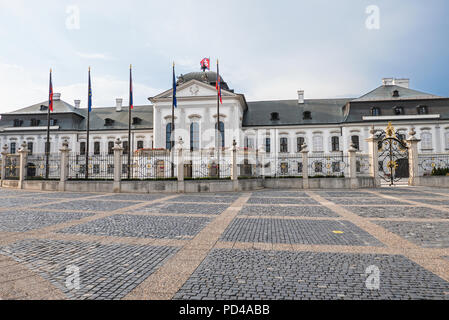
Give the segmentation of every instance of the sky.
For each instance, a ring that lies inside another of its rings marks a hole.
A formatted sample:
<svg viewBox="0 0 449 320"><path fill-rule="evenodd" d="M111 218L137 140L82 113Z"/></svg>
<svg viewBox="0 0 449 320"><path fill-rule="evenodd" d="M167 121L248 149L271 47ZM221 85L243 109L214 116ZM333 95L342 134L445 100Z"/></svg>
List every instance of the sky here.
<svg viewBox="0 0 449 320"><path fill-rule="evenodd" d="M73 99L80 99L82 108L87 105L87 78L88 66L92 68L93 101L94 107L115 106L115 98L124 98L124 105L128 105L129 65L133 64L134 105L149 104L148 98L171 88L172 64L175 60L177 75L200 70L200 60L210 56L213 71L218 58L220 62L220 73L231 89L246 96L247 101L297 99L297 90L304 90L306 99L357 97L380 86L382 77L410 78L410 88L443 96L449 96L449 2L444 0L368 0L326 0L303 1L244 0L208 1L198 0L166 1L122 1L0 0L0 112L7 112L47 100L49 68L53 69L54 92L60 92L63 100L73 104Z"/></svg>

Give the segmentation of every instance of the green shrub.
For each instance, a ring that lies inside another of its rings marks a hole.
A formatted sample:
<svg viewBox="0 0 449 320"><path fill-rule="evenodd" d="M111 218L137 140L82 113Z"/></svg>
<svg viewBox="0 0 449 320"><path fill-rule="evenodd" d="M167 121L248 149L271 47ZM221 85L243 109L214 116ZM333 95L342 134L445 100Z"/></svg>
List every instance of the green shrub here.
<svg viewBox="0 0 449 320"><path fill-rule="evenodd" d="M449 168L434 168L431 173L432 176L445 176L449 175Z"/></svg>

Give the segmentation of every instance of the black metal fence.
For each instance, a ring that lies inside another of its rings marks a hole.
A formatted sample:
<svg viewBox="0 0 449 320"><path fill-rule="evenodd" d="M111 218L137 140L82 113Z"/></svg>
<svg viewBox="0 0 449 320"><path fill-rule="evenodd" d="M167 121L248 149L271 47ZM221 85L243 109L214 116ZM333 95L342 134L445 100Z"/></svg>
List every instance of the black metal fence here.
<svg viewBox="0 0 449 320"><path fill-rule="evenodd" d="M175 153L171 154L168 150L153 150L149 151L143 151L136 153L130 155L130 162L128 166L128 154L123 154L121 159L122 165L121 179L124 180L130 179L135 180L148 180L171 179L176 179L177 170Z"/></svg>
<svg viewBox="0 0 449 320"><path fill-rule="evenodd" d="M434 168L435 169L440 169L449 168L449 153L437 153L433 154L418 154L418 175L421 176L431 175Z"/></svg>
<svg viewBox="0 0 449 320"><path fill-rule="evenodd" d="M103 153L97 154L93 154L89 155L86 169L86 155L78 153L70 153L68 157L68 180L79 180L86 179L86 170L88 170L87 178L94 180L114 180L114 158L113 154Z"/></svg>
<svg viewBox="0 0 449 320"><path fill-rule="evenodd" d="M25 179L29 180L40 179L46 179L47 165L47 158L45 153L43 154L32 154L27 156L26 170L26 174ZM50 153L48 156L48 179L60 179L60 154L56 153Z"/></svg>
<svg viewBox="0 0 449 320"><path fill-rule="evenodd" d="M308 175L310 178L317 177L344 177L349 175L349 156L342 154L326 154L313 154L309 155L308 164Z"/></svg>
<svg viewBox="0 0 449 320"><path fill-rule="evenodd" d="M232 163L232 153L229 151L220 151L219 160L217 152L213 150L201 150L197 151L191 151L185 152L183 156L184 166L184 179L227 179L231 177Z"/></svg>
<svg viewBox="0 0 449 320"><path fill-rule="evenodd" d="M15 154L10 154L6 155L4 160L5 162L5 175L4 179L17 180L19 179L19 175L20 165L19 155Z"/></svg>

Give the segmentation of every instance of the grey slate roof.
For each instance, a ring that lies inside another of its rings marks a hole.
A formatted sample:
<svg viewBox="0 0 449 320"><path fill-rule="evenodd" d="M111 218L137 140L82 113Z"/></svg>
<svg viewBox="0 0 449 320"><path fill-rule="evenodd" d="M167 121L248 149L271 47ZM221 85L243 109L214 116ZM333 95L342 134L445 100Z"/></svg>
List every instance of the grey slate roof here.
<svg viewBox="0 0 449 320"><path fill-rule="evenodd" d="M23 108L7 113L8 114L18 114L16 115L25 114L47 114L47 109L43 110L40 109L42 104L43 105L47 107L48 107L48 101L43 102L39 103ZM81 115L83 115L78 111L81 110L74 107L74 106L62 100L54 100L53 103L53 114L56 113L75 113Z"/></svg>
<svg viewBox="0 0 449 320"><path fill-rule="evenodd" d="M383 85L370 92L358 98L353 100L353 102L370 101L398 100L412 100L433 99L444 98L431 94L425 93L407 88L402 87L395 85ZM393 91L397 90L400 96L397 97L393 97Z"/></svg>
<svg viewBox="0 0 449 320"><path fill-rule="evenodd" d="M305 99L304 104L298 104L298 100L285 100L263 101L248 102L248 109L245 113L243 119L243 126L271 126L319 124L334 123L339 123L344 120L343 107L352 98L344 98L342 99ZM279 112L279 121L271 121L271 112ZM310 111L312 119L308 120L303 120L303 112Z"/></svg>

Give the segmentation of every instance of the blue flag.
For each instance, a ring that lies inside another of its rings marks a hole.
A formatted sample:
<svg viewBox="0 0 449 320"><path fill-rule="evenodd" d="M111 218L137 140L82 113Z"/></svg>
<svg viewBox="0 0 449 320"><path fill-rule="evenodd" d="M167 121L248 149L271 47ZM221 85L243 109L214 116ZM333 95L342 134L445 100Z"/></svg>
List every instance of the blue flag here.
<svg viewBox="0 0 449 320"><path fill-rule="evenodd" d="M132 67L130 64L130 81L129 79L130 86L129 91L130 89L129 96L129 108L132 109L133 109L133 93L132 76Z"/></svg>
<svg viewBox="0 0 449 320"><path fill-rule="evenodd" d="M173 106L176 107L177 107L176 90L176 86L175 71L175 67L173 62Z"/></svg>
<svg viewBox="0 0 449 320"><path fill-rule="evenodd" d="M88 112L91 112L92 108L92 96L91 79L90 72L90 68L89 66L88 77Z"/></svg>

